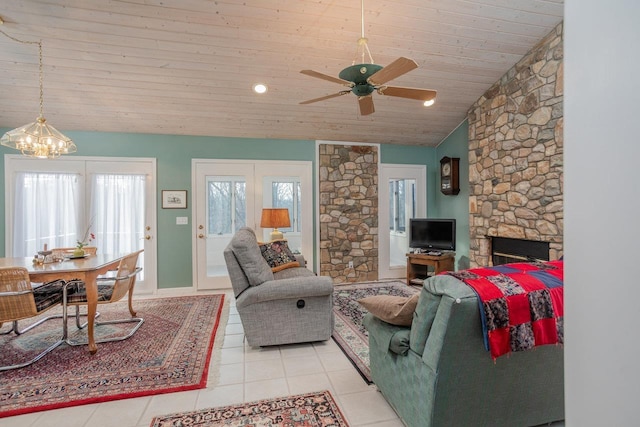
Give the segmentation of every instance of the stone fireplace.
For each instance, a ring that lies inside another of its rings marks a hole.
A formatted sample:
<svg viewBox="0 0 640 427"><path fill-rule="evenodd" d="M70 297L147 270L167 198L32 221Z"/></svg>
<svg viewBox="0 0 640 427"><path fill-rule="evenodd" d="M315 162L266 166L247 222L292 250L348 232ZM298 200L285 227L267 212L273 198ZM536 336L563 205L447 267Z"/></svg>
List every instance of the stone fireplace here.
<svg viewBox="0 0 640 427"><path fill-rule="evenodd" d="M559 259L563 252L563 25L562 22L486 92L469 110L469 158L470 266L492 265L492 238L497 237L544 243L548 245L548 259Z"/></svg>

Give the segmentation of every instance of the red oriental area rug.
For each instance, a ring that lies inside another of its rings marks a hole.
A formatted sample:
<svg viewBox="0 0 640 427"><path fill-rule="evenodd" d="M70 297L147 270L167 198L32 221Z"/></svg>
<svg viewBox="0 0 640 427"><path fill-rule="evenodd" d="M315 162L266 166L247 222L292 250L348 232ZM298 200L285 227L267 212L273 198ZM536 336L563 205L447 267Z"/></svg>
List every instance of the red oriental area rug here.
<svg viewBox="0 0 640 427"><path fill-rule="evenodd" d="M207 382L209 362L216 341L220 347L228 314L224 295L203 296L154 299L134 301L134 307L145 322L131 338L123 341L98 344L98 352L91 356L86 346L73 347L63 344L37 362L24 368L0 372L0 418L33 412L106 401L204 388ZM53 319L20 336L0 334L0 365L7 365L27 358L60 337L61 319ZM130 317L125 301L119 303L99 305L100 320ZM131 328L132 324L99 325L96 329L96 340L107 335L120 335L123 329ZM74 319L69 319L70 336L75 340L87 339L85 329L77 330ZM22 327L30 324L29 319L20 322ZM2 331L6 331L9 325L2 325ZM51 309L46 315L54 314Z"/></svg>
<svg viewBox="0 0 640 427"><path fill-rule="evenodd" d="M349 427L345 419L329 391L322 391L272 399L267 399L253 402L155 417L152 421L151 427L181 427L185 426L196 427L244 426L259 427L265 426L274 427Z"/></svg>

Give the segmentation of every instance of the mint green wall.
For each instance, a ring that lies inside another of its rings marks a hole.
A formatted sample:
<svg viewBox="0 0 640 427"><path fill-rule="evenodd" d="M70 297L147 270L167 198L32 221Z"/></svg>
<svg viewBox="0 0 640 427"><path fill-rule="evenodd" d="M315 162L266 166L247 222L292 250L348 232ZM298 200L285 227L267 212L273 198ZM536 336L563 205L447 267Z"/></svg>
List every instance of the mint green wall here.
<svg viewBox="0 0 640 427"><path fill-rule="evenodd" d="M468 121L464 120L435 150L435 160L432 168L438 176L432 181L437 185L435 189L429 188L435 194L435 203L434 210L429 211L431 217L456 218L456 270L469 268L469 172L468 149ZM444 156L460 158L459 171L460 191L459 195L444 195L439 190L439 161Z"/></svg>
<svg viewBox="0 0 640 427"><path fill-rule="evenodd" d="M191 159L197 158L312 161L314 188L316 188L315 159L316 143L312 140L285 140L187 136L65 131L66 135L72 138L78 147L78 152L73 155L88 156L133 157L156 157L157 169L157 201L158 288L192 287L191 227L175 225L175 216L192 217ZM401 146L384 144L380 148L381 162L388 163L432 164L435 160L435 149L430 147ZM178 211L161 209L161 190L171 190L188 189L188 209ZM0 189L0 241L4 241L5 234L4 209L4 160L0 164L0 178L2 182ZM16 154L16 150L0 147L0 154ZM429 205L433 205L433 191L429 191L430 195ZM0 253L4 256L4 245L0 246ZM9 130L0 128L0 135ZM434 170L431 165L427 170Z"/></svg>
<svg viewBox="0 0 640 427"><path fill-rule="evenodd" d="M161 190L188 189L188 208L179 212L179 216L192 217L191 160L195 158L244 159L281 160L314 160L315 141L254 139L137 134L117 133L79 132L65 131L66 135L72 138L78 147L78 152L74 155L89 156L133 157L152 157L157 159L157 201L158 288L192 286L192 270L191 247L192 227L176 226L175 221L178 211L172 210L161 209ZM2 205L0 209L2 233L1 237L4 242L4 185L2 185ZM0 154L16 154L17 151L1 147ZM4 161L0 175L4 184ZM1 134L10 129L0 129ZM4 244L1 249L4 256Z"/></svg>
<svg viewBox="0 0 640 427"><path fill-rule="evenodd" d="M435 194L440 176L436 176L439 168L434 166L436 163L436 150L432 147L412 146L384 145L381 148L381 163L398 164L423 164L427 166L427 215L432 217L436 204Z"/></svg>
<svg viewBox="0 0 640 427"><path fill-rule="evenodd" d="M468 202L469 198L468 159L468 123L465 119L438 147L397 146L389 145L381 146L381 162L395 164L427 164L427 216L433 218L456 218L456 269L464 269L469 267L469 217ZM439 161L443 156L460 157L460 193L455 196L448 196L441 193L439 189L440 180L439 171Z"/></svg>

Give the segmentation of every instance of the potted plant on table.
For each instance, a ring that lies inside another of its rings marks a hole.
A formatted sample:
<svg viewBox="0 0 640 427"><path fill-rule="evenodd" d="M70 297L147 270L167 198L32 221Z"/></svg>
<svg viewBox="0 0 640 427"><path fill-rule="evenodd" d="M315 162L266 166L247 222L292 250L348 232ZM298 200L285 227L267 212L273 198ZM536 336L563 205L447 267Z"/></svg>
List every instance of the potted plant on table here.
<svg viewBox="0 0 640 427"><path fill-rule="evenodd" d="M90 232L91 224L90 224L85 233L83 239L77 241L76 249L74 249L73 256L76 257L81 257L85 255L84 247L89 245L93 239L95 241L95 235Z"/></svg>

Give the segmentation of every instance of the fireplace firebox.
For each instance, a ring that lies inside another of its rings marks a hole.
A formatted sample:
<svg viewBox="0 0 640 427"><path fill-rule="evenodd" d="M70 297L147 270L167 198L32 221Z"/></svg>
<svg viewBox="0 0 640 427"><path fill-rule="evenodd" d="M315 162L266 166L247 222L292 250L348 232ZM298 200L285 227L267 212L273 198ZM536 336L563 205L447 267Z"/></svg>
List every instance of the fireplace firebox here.
<svg viewBox="0 0 640 427"><path fill-rule="evenodd" d="M527 261L549 261L549 243L547 242L520 239L497 237L491 237L491 258L493 266L509 263Z"/></svg>

